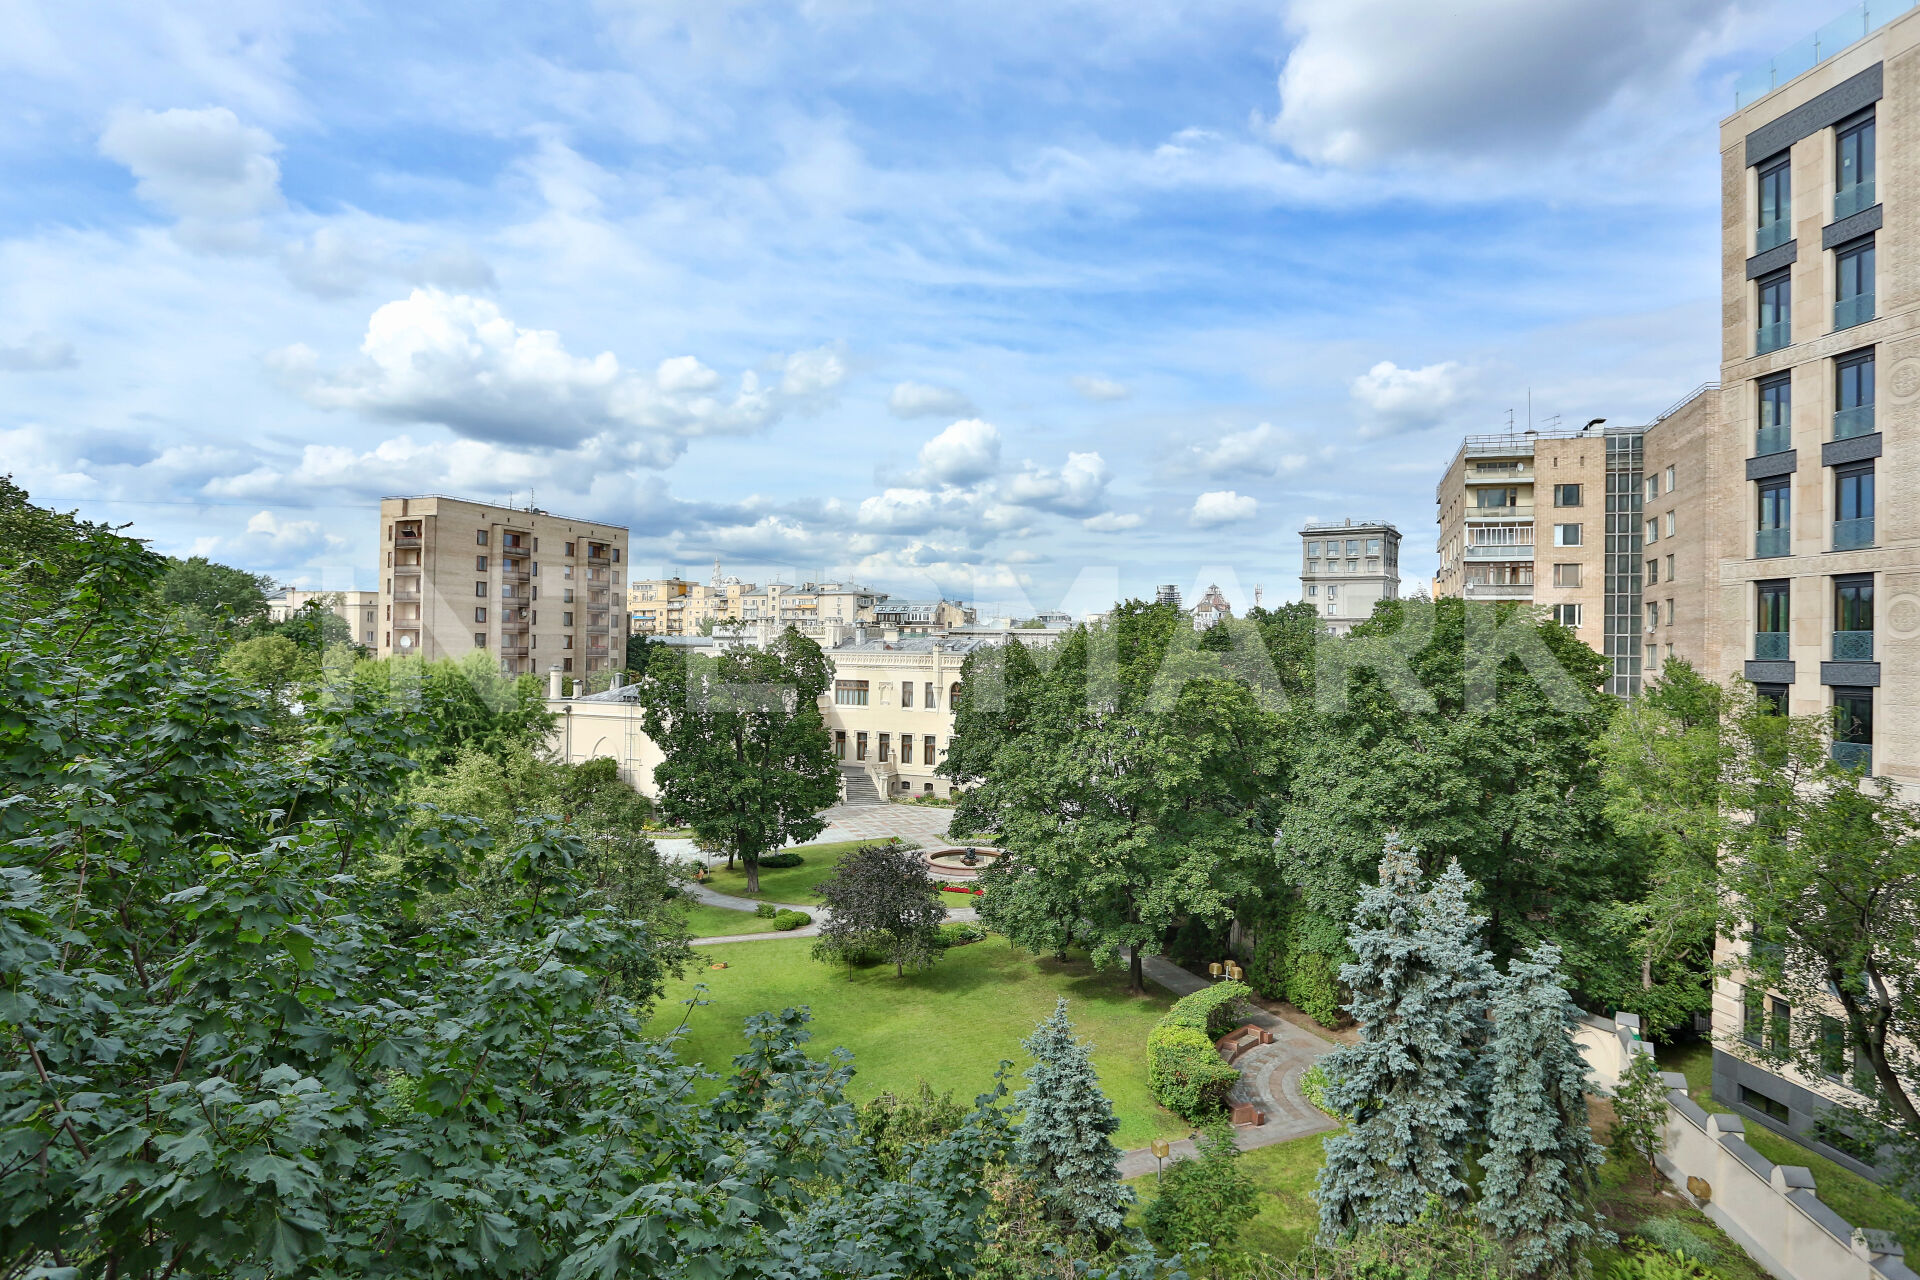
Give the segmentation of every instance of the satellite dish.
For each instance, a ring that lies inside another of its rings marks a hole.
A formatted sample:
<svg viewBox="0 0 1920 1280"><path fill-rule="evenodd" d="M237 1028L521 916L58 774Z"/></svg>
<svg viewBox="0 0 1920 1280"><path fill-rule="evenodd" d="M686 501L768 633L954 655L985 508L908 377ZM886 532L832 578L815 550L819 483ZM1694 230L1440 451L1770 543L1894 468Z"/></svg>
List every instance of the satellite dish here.
<svg viewBox="0 0 1920 1280"><path fill-rule="evenodd" d="M400 647L404 649L412 647L413 642L413 637L409 634L403 634L400 641Z"/></svg>

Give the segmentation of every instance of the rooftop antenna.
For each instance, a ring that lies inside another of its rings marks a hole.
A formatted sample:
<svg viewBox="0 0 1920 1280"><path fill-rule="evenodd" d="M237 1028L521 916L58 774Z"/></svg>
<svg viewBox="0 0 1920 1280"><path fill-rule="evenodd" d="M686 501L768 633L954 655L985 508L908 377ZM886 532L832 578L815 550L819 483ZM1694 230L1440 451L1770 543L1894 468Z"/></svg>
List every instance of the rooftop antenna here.
<svg viewBox="0 0 1920 1280"><path fill-rule="evenodd" d="M1509 434L1512 434L1515 430L1514 410L1509 407L1508 414L1508 422Z"/></svg>
<svg viewBox="0 0 1920 1280"><path fill-rule="evenodd" d="M1529 385L1526 390L1526 398L1527 414L1529 425L1529 430L1533 429L1533 417L1531 405L1531 389Z"/></svg>

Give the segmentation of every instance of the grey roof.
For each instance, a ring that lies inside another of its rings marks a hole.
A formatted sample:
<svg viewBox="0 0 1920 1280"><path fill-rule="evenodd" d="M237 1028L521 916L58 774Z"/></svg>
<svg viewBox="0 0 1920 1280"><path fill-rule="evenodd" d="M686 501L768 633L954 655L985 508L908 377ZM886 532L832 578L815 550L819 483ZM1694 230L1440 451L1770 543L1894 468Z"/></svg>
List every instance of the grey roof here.
<svg viewBox="0 0 1920 1280"><path fill-rule="evenodd" d="M851 639L843 640L827 651L832 654L893 652L922 653L942 652L951 653L968 653L992 643L984 638L918 635L901 637L892 641L874 638L863 641Z"/></svg>

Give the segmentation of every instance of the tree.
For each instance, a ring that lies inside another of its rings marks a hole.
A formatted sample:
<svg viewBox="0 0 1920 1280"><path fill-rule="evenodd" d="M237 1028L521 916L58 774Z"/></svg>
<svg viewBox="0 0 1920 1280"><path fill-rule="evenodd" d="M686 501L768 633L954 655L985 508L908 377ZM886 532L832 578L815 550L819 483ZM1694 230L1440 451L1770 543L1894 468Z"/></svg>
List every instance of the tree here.
<svg viewBox="0 0 1920 1280"><path fill-rule="evenodd" d="M669 821L692 828L695 838L741 859L749 893L758 893L759 858L765 853L818 834L826 824L817 814L838 800L840 778L819 701L829 688L832 666L817 644L790 627L766 650L736 649L712 659L656 647L645 676L634 687L647 732L665 754L654 775L661 809Z"/></svg>
<svg viewBox="0 0 1920 1280"><path fill-rule="evenodd" d="M1559 982L1559 950L1543 943L1527 959L1512 962L1494 995L1486 1149L1483 1154L1478 1214L1496 1237L1507 1243L1517 1269L1528 1276L1568 1278L1591 1275L1583 1247L1594 1242L1612 1242L1611 1234L1595 1225L1589 1201L1604 1154L1591 1137L1586 1103L1587 1063L1572 1035L1582 1016Z"/></svg>
<svg viewBox="0 0 1920 1280"><path fill-rule="evenodd" d="M239 641L221 656L220 666L244 685L259 691L270 722L278 732L287 733L302 688L317 680L321 671L319 655L303 651L284 635L265 635Z"/></svg>
<svg viewBox="0 0 1920 1280"><path fill-rule="evenodd" d="M940 955L939 930L946 911L919 851L898 845L865 845L841 857L833 876L817 885L815 892L831 913L820 927L820 954L843 959L858 951L875 949L895 964L898 977L909 963L917 967L930 963Z"/></svg>
<svg viewBox="0 0 1920 1280"><path fill-rule="evenodd" d="M625 670L636 673L643 672L649 667L649 651L658 646L648 635L637 633L627 636L624 662Z"/></svg>
<svg viewBox="0 0 1920 1280"><path fill-rule="evenodd" d="M1110 1139L1120 1124L1090 1062L1090 1046L1074 1037L1066 999L1060 998L1055 1009L1022 1044L1032 1059L1025 1073L1029 1085L1014 1097L1014 1106L1022 1113L1013 1158L1038 1188L1043 1204L1068 1233L1090 1236L1103 1244L1120 1235L1132 1194L1119 1179L1116 1164L1120 1154Z"/></svg>
<svg viewBox="0 0 1920 1280"><path fill-rule="evenodd" d="M1662 1149L1667 1106L1667 1088L1650 1046L1637 1043L1632 1046L1627 1068L1617 1086L1613 1102L1616 1119L1611 1140L1618 1149L1630 1153L1651 1172L1656 1169L1656 1158Z"/></svg>
<svg viewBox="0 0 1920 1280"><path fill-rule="evenodd" d="M416 760L436 770L451 763L463 747L470 746L501 756L517 747L539 748L545 745L555 717L545 709L545 686L536 675L503 673L487 653L473 652L460 659L429 660L399 656L355 662L347 679L329 686L330 697L365 701L372 706L402 706L419 712L421 736L414 746Z"/></svg>
<svg viewBox="0 0 1920 1280"><path fill-rule="evenodd" d="M315 656L316 660L330 649L345 646L362 655L367 653L366 647L357 642L352 625L333 609L339 598L338 593L331 593L327 599L310 599L288 617L276 623L254 623L263 633L282 636Z"/></svg>
<svg viewBox="0 0 1920 1280"><path fill-rule="evenodd" d="M269 575L257 575L212 561L201 555L172 561L157 586L160 603L177 611L199 629L244 625L267 614L267 596L276 586Z"/></svg>
<svg viewBox="0 0 1920 1280"><path fill-rule="evenodd" d="M1144 992L1143 955L1164 952L1188 916L1224 924L1237 900L1252 894L1256 869L1272 855L1267 807L1279 761L1269 691L1216 648L1240 635L1263 655L1257 637L1223 624L1219 641L1201 642L1173 607L1135 602L1117 608L1109 621L1073 630L1045 672L1028 668L1017 651L997 670L983 660L971 664L963 681L948 769L957 783L973 784L955 820L996 830L1019 870L989 885L1020 885L1020 894L982 908L1013 936L1041 946L1055 946L1068 902L1076 913L1073 932L1100 965L1128 956L1133 990Z"/></svg>
<svg viewBox="0 0 1920 1280"><path fill-rule="evenodd" d="M1427 1210L1430 1198L1454 1210L1467 1206L1467 1153L1476 1133L1476 1049L1483 1040L1489 961L1473 936L1481 920L1464 914L1466 880L1454 863L1431 894L1422 894L1414 853L1389 840L1379 865L1379 883L1363 892L1347 942L1357 959L1340 973L1352 992L1350 1011L1361 1027L1361 1040L1324 1058L1329 1108L1354 1118L1348 1128L1326 1140L1326 1162L1317 1178L1322 1238L1327 1241L1382 1223L1412 1223Z"/></svg>
<svg viewBox="0 0 1920 1280"><path fill-rule="evenodd" d="M34 505L28 492L13 482L11 475L0 476L0 567L15 568L15 590L56 591L72 584L87 564L83 554L90 538L110 533L109 526L81 521L74 512L60 513Z"/></svg>
<svg viewBox="0 0 1920 1280"><path fill-rule="evenodd" d="M1217 1120L1204 1129L1197 1140L1195 1158L1179 1160L1163 1171L1155 1196L1142 1213L1142 1228L1148 1239L1163 1249L1182 1253L1204 1243L1222 1251L1237 1243L1241 1229L1258 1213L1258 1190L1250 1176L1239 1165L1240 1152L1226 1123Z"/></svg>

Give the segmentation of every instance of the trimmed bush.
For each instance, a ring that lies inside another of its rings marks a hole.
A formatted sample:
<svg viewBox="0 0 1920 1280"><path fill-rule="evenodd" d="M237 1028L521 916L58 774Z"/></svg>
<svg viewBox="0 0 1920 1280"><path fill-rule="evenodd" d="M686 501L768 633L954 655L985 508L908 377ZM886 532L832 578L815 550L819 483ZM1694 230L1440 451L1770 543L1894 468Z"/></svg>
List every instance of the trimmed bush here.
<svg viewBox="0 0 1920 1280"><path fill-rule="evenodd" d="M782 931L789 931L811 924L812 918L809 913L787 909L783 909L773 913L772 918L775 929Z"/></svg>
<svg viewBox="0 0 1920 1280"><path fill-rule="evenodd" d="M765 855L760 858L758 864L763 869L778 869L796 867L804 864L805 860L799 853L787 851Z"/></svg>
<svg viewBox="0 0 1920 1280"><path fill-rule="evenodd" d="M1157 1101L1189 1121L1198 1122L1215 1117L1225 1108L1226 1098L1241 1073L1221 1059L1212 1041L1202 1029L1173 1022L1171 1013L1148 1034L1147 1045L1149 1087Z"/></svg>
<svg viewBox="0 0 1920 1280"><path fill-rule="evenodd" d="M764 919L770 919L774 917L776 913L776 909L773 905L763 902L756 906L754 913L756 917Z"/></svg>
<svg viewBox="0 0 1920 1280"><path fill-rule="evenodd" d="M1163 1019L1163 1023L1191 1027L1202 1032L1209 1040L1214 1040L1245 1021L1247 999L1252 991L1245 983L1229 980L1219 982L1177 1000Z"/></svg>

